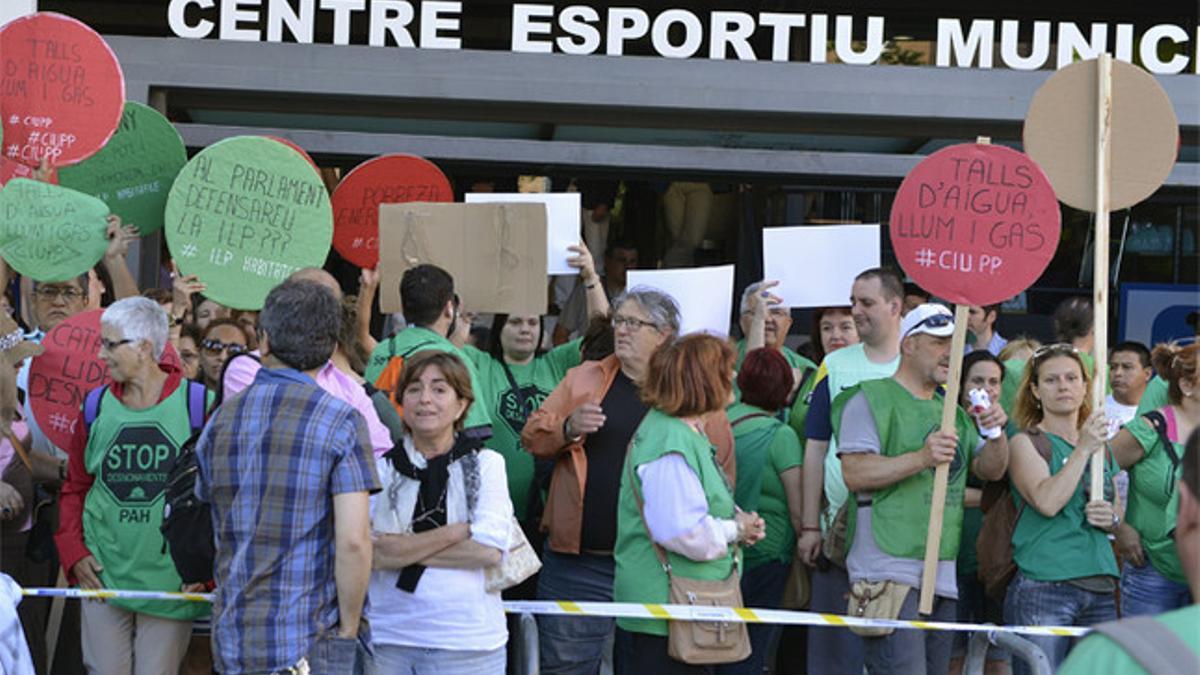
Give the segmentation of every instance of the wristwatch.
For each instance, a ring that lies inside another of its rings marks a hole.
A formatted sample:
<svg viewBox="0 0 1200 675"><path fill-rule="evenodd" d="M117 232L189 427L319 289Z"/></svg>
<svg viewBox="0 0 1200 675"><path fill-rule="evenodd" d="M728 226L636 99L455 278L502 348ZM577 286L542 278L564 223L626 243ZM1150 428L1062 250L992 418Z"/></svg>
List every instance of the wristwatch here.
<svg viewBox="0 0 1200 675"><path fill-rule="evenodd" d="M582 438L582 434L571 434L569 424L569 417L563 421L563 434L566 441L570 443L578 442Z"/></svg>

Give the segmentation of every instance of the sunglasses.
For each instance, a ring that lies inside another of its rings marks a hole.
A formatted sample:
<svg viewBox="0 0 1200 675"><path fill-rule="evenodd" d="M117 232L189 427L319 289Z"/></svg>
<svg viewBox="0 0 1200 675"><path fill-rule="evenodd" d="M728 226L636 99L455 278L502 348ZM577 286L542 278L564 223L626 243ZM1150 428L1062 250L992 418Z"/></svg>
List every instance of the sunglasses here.
<svg viewBox="0 0 1200 675"><path fill-rule="evenodd" d="M1032 357L1033 360L1038 360L1051 355L1078 355L1079 351L1072 345L1068 343L1057 343L1043 346L1034 351Z"/></svg>
<svg viewBox="0 0 1200 675"><path fill-rule="evenodd" d="M226 343L216 340L210 339L202 340L201 347L203 350L211 355L215 355L225 351L231 356L242 354L248 351L247 345L233 343Z"/></svg>
<svg viewBox="0 0 1200 675"><path fill-rule="evenodd" d="M933 328L940 328L953 324L953 316L948 314L937 313L923 319L906 331L901 339L910 335L915 332L920 328L924 327Z"/></svg>

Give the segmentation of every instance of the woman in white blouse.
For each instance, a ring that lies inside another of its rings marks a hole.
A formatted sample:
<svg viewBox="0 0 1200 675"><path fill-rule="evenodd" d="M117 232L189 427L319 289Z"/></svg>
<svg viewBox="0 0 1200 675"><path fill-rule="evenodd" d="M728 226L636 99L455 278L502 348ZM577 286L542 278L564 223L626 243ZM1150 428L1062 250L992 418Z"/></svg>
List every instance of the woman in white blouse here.
<svg viewBox="0 0 1200 675"><path fill-rule="evenodd" d="M427 673L480 675L505 672L507 631L499 592L486 593L484 568L498 564L508 548L513 511L508 494L503 457L460 432L464 415L474 399L467 370L457 355L426 350L407 359L395 394L403 407L404 439L378 463L383 491L372 499L372 526L375 533L374 561L369 594L369 610L378 672L420 675Z"/></svg>

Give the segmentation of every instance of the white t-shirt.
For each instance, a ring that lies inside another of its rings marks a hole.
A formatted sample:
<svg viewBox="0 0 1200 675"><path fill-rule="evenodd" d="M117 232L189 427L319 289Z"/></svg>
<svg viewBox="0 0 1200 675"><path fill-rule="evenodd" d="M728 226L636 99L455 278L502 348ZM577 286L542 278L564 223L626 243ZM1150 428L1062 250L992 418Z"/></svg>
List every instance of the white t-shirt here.
<svg viewBox="0 0 1200 675"><path fill-rule="evenodd" d="M1125 405L1117 402L1112 394L1108 394L1105 400L1105 407L1104 412L1109 421L1108 438L1111 439L1119 432L1120 428L1127 424L1136 417L1138 405Z"/></svg>
<svg viewBox="0 0 1200 675"><path fill-rule="evenodd" d="M500 593L486 593L483 569L453 569L428 567L424 571L413 593L396 588L399 570L373 570L369 585L369 619L374 643L452 650L493 650L504 646L507 641L506 623ZM478 454L480 482L475 510L468 515L462 460L450 464L446 502L447 524L469 522L473 541L507 552L513 519L513 508L509 497L503 456L486 448ZM408 533L420 483L398 473L387 458L375 462L383 489L371 499L372 529L378 533ZM406 437L404 447L415 468L425 468L425 460Z"/></svg>

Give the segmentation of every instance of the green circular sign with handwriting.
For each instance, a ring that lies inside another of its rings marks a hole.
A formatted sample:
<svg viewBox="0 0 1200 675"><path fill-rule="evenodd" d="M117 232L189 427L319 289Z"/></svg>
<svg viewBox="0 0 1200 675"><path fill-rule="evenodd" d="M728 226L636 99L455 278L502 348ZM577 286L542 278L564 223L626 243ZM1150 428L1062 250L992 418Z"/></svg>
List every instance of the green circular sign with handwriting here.
<svg viewBox="0 0 1200 675"><path fill-rule="evenodd" d="M317 173L301 155L280 142L261 136L241 136L225 139L204 149L189 161L173 183L166 203L164 231L170 251L182 275L195 274L207 285L206 296L235 309L259 310L271 289L299 268L323 266L331 245L333 229L332 207L326 188Z"/></svg>
<svg viewBox="0 0 1200 675"><path fill-rule="evenodd" d="M106 232L109 207L99 199L65 187L23 178L12 178L0 193L0 253L12 268L21 274L42 282L64 281L86 272L102 259L108 245Z"/></svg>
<svg viewBox="0 0 1200 675"><path fill-rule="evenodd" d="M59 184L99 197L108 204L112 212L120 216L125 224L136 225L143 236L162 228L167 194L176 176L188 160L183 140L173 125L157 111L140 103L127 101L116 133L98 153L77 164L58 169Z"/></svg>

